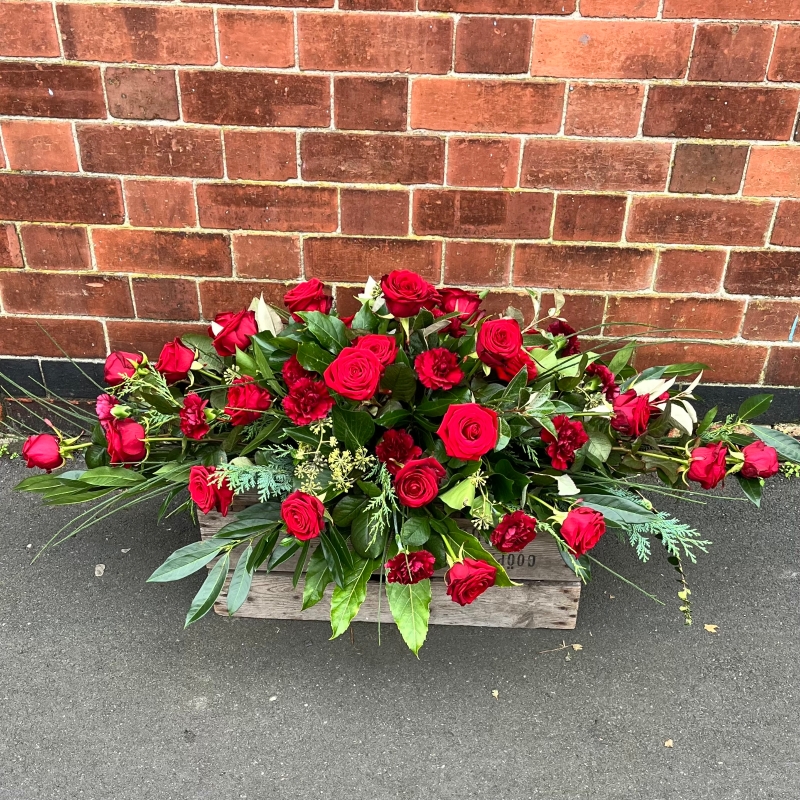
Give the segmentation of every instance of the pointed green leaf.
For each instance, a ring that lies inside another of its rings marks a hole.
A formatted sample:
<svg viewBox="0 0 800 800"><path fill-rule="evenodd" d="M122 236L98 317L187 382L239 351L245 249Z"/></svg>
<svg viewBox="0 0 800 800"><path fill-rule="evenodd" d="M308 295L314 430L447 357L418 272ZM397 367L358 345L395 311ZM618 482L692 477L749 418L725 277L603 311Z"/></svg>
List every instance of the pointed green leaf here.
<svg viewBox="0 0 800 800"><path fill-rule="evenodd" d="M796 463L800 463L800 442L796 439L781 432L767 427L753 425L751 428L754 434L766 444L774 448L780 456L789 461Z"/></svg>
<svg viewBox="0 0 800 800"><path fill-rule="evenodd" d="M403 364L394 363L386 367L380 382L380 390L385 393L389 394L395 400L407 402L413 400L416 390L417 384L415 372L412 368Z"/></svg>
<svg viewBox="0 0 800 800"><path fill-rule="evenodd" d="M240 557L231 579L227 594L227 604L228 614L232 615L236 613L247 598L252 581L253 573L246 568L252 552L253 547L249 544Z"/></svg>
<svg viewBox="0 0 800 800"><path fill-rule="evenodd" d="M300 364L307 370L321 374L324 372L333 360L333 356L315 344L310 342L303 342L297 349L297 358Z"/></svg>
<svg viewBox="0 0 800 800"><path fill-rule="evenodd" d="M337 354L349 344L349 339L347 329L343 322L337 318L317 311L299 312L299 316L304 320L309 331L325 349Z"/></svg>
<svg viewBox="0 0 800 800"><path fill-rule="evenodd" d="M400 534L400 539L405 547L422 547L429 539L431 532L430 520L426 517L410 517L403 522Z"/></svg>
<svg viewBox="0 0 800 800"><path fill-rule="evenodd" d="M354 451L368 442L374 434L375 426L371 416L367 412L361 411L347 411L335 405L332 410L333 430L334 436L346 446L349 450Z"/></svg>
<svg viewBox="0 0 800 800"><path fill-rule="evenodd" d="M156 569L152 575L148 578L148 582L166 582L180 579L194 573L211 561L226 544L212 538L208 540L192 543L172 553L161 566Z"/></svg>
<svg viewBox="0 0 800 800"><path fill-rule="evenodd" d="M465 506L471 506L475 496L475 485L469 480L464 480L439 496L439 498L444 504L453 509L457 510Z"/></svg>
<svg viewBox="0 0 800 800"><path fill-rule="evenodd" d="M352 566L345 575L344 586L335 586L331 600L331 612L332 638L336 638L345 632L366 598L367 584L372 573L380 564L380 560L363 559L355 555L352 560Z"/></svg>
<svg viewBox="0 0 800 800"><path fill-rule="evenodd" d="M759 478L746 478L737 472L736 476L743 491L746 496L755 506L760 508L763 486L763 480Z"/></svg>
<svg viewBox="0 0 800 800"><path fill-rule="evenodd" d="M506 587L518 586L519 584L511 580L503 567L483 546L475 536L462 530L453 523L448 526L447 536L456 543L457 549L463 549L464 554L472 558L486 562L496 567L497 571L495 582L495 586Z"/></svg>
<svg viewBox="0 0 800 800"><path fill-rule="evenodd" d="M212 608L215 601L221 592L228 572L229 560L229 555L227 552L217 563L210 572L193 600L185 621L185 627L203 617Z"/></svg>
<svg viewBox="0 0 800 800"><path fill-rule="evenodd" d="M771 404L774 396L770 394L757 394L746 399L741 405L738 411L738 417L740 421L748 420L756 417L767 411Z"/></svg>
<svg viewBox="0 0 800 800"><path fill-rule="evenodd" d="M123 488L141 483L145 480L144 476L140 473L121 467L110 467L104 466L85 471L81 477L81 481L92 486L103 487Z"/></svg>
<svg viewBox="0 0 800 800"><path fill-rule="evenodd" d="M386 583L386 589L391 613L404 640L409 648L417 655L425 640L427 635L430 611L431 593L430 579L426 579L414 584L406 585L398 583Z"/></svg>
<svg viewBox="0 0 800 800"><path fill-rule="evenodd" d="M303 593L302 611L312 606L322 599L325 589L333 579L327 564L321 547L317 547L309 560L306 575Z"/></svg>

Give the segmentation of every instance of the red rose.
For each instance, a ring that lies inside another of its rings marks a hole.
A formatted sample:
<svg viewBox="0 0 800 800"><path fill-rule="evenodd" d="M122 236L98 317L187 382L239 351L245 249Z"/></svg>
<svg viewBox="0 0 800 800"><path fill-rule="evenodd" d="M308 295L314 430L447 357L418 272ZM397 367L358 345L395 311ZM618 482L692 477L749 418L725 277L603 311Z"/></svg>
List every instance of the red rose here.
<svg viewBox="0 0 800 800"><path fill-rule="evenodd" d="M495 366L495 371L501 380L510 381L519 373L521 369L525 366L527 370L527 380L529 382L535 379L538 373L537 365L524 349L520 349L516 355L512 357L502 364Z"/></svg>
<svg viewBox="0 0 800 800"><path fill-rule="evenodd" d="M205 414L205 409L208 405L208 401L203 399L196 393L190 393L185 396L183 406L179 412L180 424L180 430L187 438L198 440L202 439L209 432L210 428L207 422Z"/></svg>
<svg viewBox="0 0 800 800"><path fill-rule="evenodd" d="M120 464L140 462L145 459L147 452L145 441L146 433L142 425L130 418L120 419L114 419L106 426L105 431L107 442L107 450L111 458L111 464Z"/></svg>
<svg viewBox="0 0 800 800"><path fill-rule="evenodd" d="M224 312L217 315L209 328L209 335L213 337L213 345L217 353L223 357L235 355L236 349L244 350L250 345L250 337L256 334L258 330L254 311L243 310L239 312Z"/></svg>
<svg viewBox="0 0 800 800"><path fill-rule="evenodd" d="M191 468L189 479L189 492L192 499L203 514L208 514L213 508L219 512L226 517L233 500L234 493L227 479L223 479L222 484L212 478L217 468L196 465Z"/></svg>
<svg viewBox="0 0 800 800"><path fill-rule="evenodd" d="M133 353L121 351L115 351L110 354L105 361L104 372L104 378L107 385L112 386L120 385L125 379L133 376L142 359L141 353Z"/></svg>
<svg viewBox="0 0 800 800"><path fill-rule="evenodd" d="M223 413L230 415L232 426L240 426L247 425L257 420L262 412L270 408L272 402L272 398L269 392L261 387L249 376L236 378L230 386L227 395L227 404Z"/></svg>
<svg viewBox="0 0 800 800"><path fill-rule="evenodd" d="M187 378L195 356L194 351L183 344L179 338L175 338L172 342L165 344L154 368L163 375L168 384L172 384Z"/></svg>
<svg viewBox="0 0 800 800"><path fill-rule="evenodd" d="M415 444L413 438L404 429L391 429L386 431L380 442L375 446L375 454L379 461L385 463L387 469L392 475L396 475L400 469L405 463L415 459L422 454L422 449Z"/></svg>
<svg viewBox="0 0 800 800"><path fill-rule="evenodd" d="M688 479L699 483L705 489L712 489L725 478L726 470L727 449L724 443L715 443L708 446L697 447L691 451L690 467L687 473Z"/></svg>
<svg viewBox="0 0 800 800"><path fill-rule="evenodd" d="M295 321L302 321L297 312L308 311L318 311L326 314L330 311L333 301L332 297L325 294L324 284L318 278L313 278L294 287L284 295L284 305L292 312L292 316Z"/></svg>
<svg viewBox="0 0 800 800"><path fill-rule="evenodd" d="M28 468L38 467L49 472L64 465L65 460L60 451L60 442L55 436L48 434L41 434L28 437L22 447L22 455Z"/></svg>
<svg viewBox="0 0 800 800"><path fill-rule="evenodd" d="M406 585L415 584L432 576L434 572L435 557L425 549L408 553L400 553L385 564L387 572L386 577L387 582L395 582Z"/></svg>
<svg viewBox="0 0 800 800"><path fill-rule="evenodd" d="M383 367L386 367L394 362L397 354L398 348L396 340L393 336L374 334L370 334L356 338L353 342L353 346L357 349L369 350L377 357Z"/></svg>
<svg viewBox="0 0 800 800"><path fill-rule="evenodd" d="M564 357L576 354L581 352L581 347L574 328L573 328L563 320L557 319L548 326L547 330L554 335L562 335L567 337L566 344L560 350L559 355Z"/></svg>
<svg viewBox="0 0 800 800"><path fill-rule="evenodd" d="M315 374L303 368L294 353L284 364L282 370L282 374L287 387L291 387L302 378L311 378Z"/></svg>
<svg viewBox="0 0 800 800"><path fill-rule="evenodd" d="M613 429L627 436L637 438L646 432L651 417L653 413L660 410L650 402L649 394L637 395L635 389L631 389L616 397L613 402L614 412L610 424Z"/></svg>
<svg viewBox="0 0 800 800"><path fill-rule="evenodd" d="M561 526L560 532L562 537L572 550L574 556L578 558L595 546L606 530L605 522L602 514L588 507L580 506L571 509Z"/></svg>
<svg viewBox="0 0 800 800"><path fill-rule="evenodd" d="M298 491L294 491L281 503L281 515L286 525L287 532L302 542L318 537L324 527L324 507L320 500L314 496Z"/></svg>
<svg viewBox="0 0 800 800"><path fill-rule="evenodd" d="M439 490L439 481L447 474L445 469L435 458L429 457L423 459L411 460L398 470L394 478L394 488L400 502L409 507L418 508L426 505L437 497Z"/></svg>
<svg viewBox="0 0 800 800"><path fill-rule="evenodd" d="M381 363L375 354L369 350L350 347L343 350L326 369L324 373L324 379L327 386L334 391L346 398L361 401L371 399L378 388L383 368Z"/></svg>
<svg viewBox="0 0 800 800"><path fill-rule="evenodd" d="M776 450L760 441L755 441L741 450L745 460L740 473L744 478L769 478L775 475L780 469Z"/></svg>
<svg viewBox="0 0 800 800"><path fill-rule="evenodd" d="M493 448L497 442L499 431L498 417L494 410L472 403L449 406L437 432L444 443L447 455L458 459L476 461Z"/></svg>
<svg viewBox="0 0 800 800"><path fill-rule="evenodd" d="M548 430L542 430L541 437L542 441L549 444L546 450L551 459L552 465L555 469L566 471L575 459L575 452L584 444L588 442L589 438L581 422L576 420L572 421L565 415L557 415L551 419L558 434L557 439Z"/></svg>
<svg viewBox="0 0 800 800"><path fill-rule="evenodd" d="M333 405L334 401L323 382L306 377L298 380L291 387L288 394L283 400L283 409L292 422L298 425L306 425L316 420L326 417Z"/></svg>
<svg viewBox="0 0 800 800"><path fill-rule="evenodd" d="M97 397L96 406L96 413L102 428L105 429L106 425L114 419L111 409L120 404L118 400L112 396L107 394L103 394Z"/></svg>
<svg viewBox="0 0 800 800"><path fill-rule="evenodd" d="M520 510L505 515L491 535L491 542L496 549L505 553L522 551L536 536L537 520Z"/></svg>
<svg viewBox="0 0 800 800"><path fill-rule="evenodd" d="M347 316L339 317L340 321L344 324L346 328L351 329L353 321L356 315L354 314Z"/></svg>
<svg viewBox="0 0 800 800"><path fill-rule="evenodd" d="M612 401L619 395L619 390L616 384L614 375L608 367L600 363L593 363L588 365L585 371L586 375L591 376L597 376L600 380L601 388L607 400Z"/></svg>
<svg viewBox="0 0 800 800"><path fill-rule="evenodd" d="M460 360L458 356L445 348L436 348L425 352L416 357L414 364L420 382L429 389L441 389L448 390L458 385L465 375L459 366Z"/></svg>
<svg viewBox="0 0 800 800"><path fill-rule="evenodd" d="M396 318L406 318L416 315L423 307L432 308L437 298L437 294L434 287L417 274L407 270L395 270L382 278L381 285L387 307L390 313Z"/></svg>
<svg viewBox="0 0 800 800"><path fill-rule="evenodd" d="M434 316L438 317L447 314L458 312L459 316L452 318L449 325L441 331L458 339L466 333L463 327L464 324L475 324L482 316L479 309L481 300L477 293L466 291L456 288L446 288L439 291L439 309L434 310Z"/></svg>
<svg viewBox="0 0 800 800"><path fill-rule="evenodd" d="M481 326L478 332L476 342L476 351L479 358L482 362L492 367L501 367L509 360L518 355L522 348L523 342L522 333L516 319L489 319Z"/></svg>
<svg viewBox="0 0 800 800"><path fill-rule="evenodd" d="M453 564L445 575L445 581L447 585L447 594L455 602L462 606L470 604L489 588L494 585L497 571L496 567L483 561L470 558L465 558L464 560Z"/></svg>

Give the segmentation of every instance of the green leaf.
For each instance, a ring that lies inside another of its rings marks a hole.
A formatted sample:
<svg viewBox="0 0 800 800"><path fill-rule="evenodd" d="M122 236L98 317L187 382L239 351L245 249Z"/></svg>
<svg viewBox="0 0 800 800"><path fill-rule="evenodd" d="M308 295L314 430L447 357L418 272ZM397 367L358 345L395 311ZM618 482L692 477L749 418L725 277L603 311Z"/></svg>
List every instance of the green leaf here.
<svg viewBox="0 0 800 800"><path fill-rule="evenodd" d="M181 340L186 346L196 350L198 354L198 361L202 362L210 369L220 372L224 371L224 363L221 357L217 353L213 346L213 342L210 337L202 334L188 334L182 336Z"/></svg>
<svg viewBox="0 0 800 800"><path fill-rule="evenodd" d="M111 493L114 490L110 488L102 488L91 491L78 491L70 487L65 487L64 491L58 493L50 492L43 497L43 502L47 505L65 505L76 504L90 501Z"/></svg>
<svg viewBox="0 0 800 800"><path fill-rule="evenodd" d="M193 600L185 621L185 627L203 617L213 606L223 587L228 572L229 556L227 552L217 563L209 573Z"/></svg>
<svg viewBox="0 0 800 800"><path fill-rule="evenodd" d="M241 373L255 378L258 374L258 368L255 359L249 354L241 350L237 346L235 353L235 362Z"/></svg>
<svg viewBox="0 0 800 800"><path fill-rule="evenodd" d="M604 432L587 428L587 433L589 437L588 450L591 454L601 462L605 462L611 454L613 443L609 436Z"/></svg>
<svg viewBox="0 0 800 800"><path fill-rule="evenodd" d="M709 369L708 365L700 362L683 362L666 366L663 371L663 376L678 375L686 375L695 374L701 371Z"/></svg>
<svg viewBox="0 0 800 800"><path fill-rule="evenodd" d="M278 525L277 521L269 520L244 518L239 517L226 524L215 534L213 538L218 539L245 539L258 536L263 533L269 533Z"/></svg>
<svg viewBox="0 0 800 800"><path fill-rule="evenodd" d="M172 553L161 566L156 569L152 575L148 578L148 582L166 582L180 579L197 571L211 561L226 544L214 539L195 542Z"/></svg>
<svg viewBox="0 0 800 800"><path fill-rule="evenodd" d="M299 316L304 320L309 332L326 349L337 354L350 343L346 326L339 319L317 311L299 312Z"/></svg>
<svg viewBox="0 0 800 800"><path fill-rule="evenodd" d="M699 424L696 432L698 436L701 436L711 425L714 422L718 409L716 405L707 412L702 420Z"/></svg>
<svg viewBox="0 0 800 800"><path fill-rule="evenodd" d="M304 584L302 610L312 607L322 599L325 590L332 580L332 576L328 567L321 547L317 547L309 560Z"/></svg>
<svg viewBox="0 0 800 800"><path fill-rule="evenodd" d="M261 429L257 435L240 450L239 455L245 456L258 449L258 447L274 433L281 424L281 420L277 418L268 423L265 427Z"/></svg>
<svg viewBox="0 0 800 800"><path fill-rule="evenodd" d="M559 546L562 559L564 562L583 583L587 583L591 578L591 561L585 555L577 558L570 552L566 549L566 545Z"/></svg>
<svg viewBox="0 0 800 800"><path fill-rule="evenodd" d="M110 457L105 446L98 445L94 444L87 448L84 452L85 461L88 468L97 468L103 466L107 466L110 462Z"/></svg>
<svg viewBox="0 0 800 800"><path fill-rule="evenodd" d="M328 530L322 532L319 538L324 557L334 579L338 586L344 586L345 575L352 565L352 556L345 541L335 528L330 526Z"/></svg>
<svg viewBox="0 0 800 800"><path fill-rule="evenodd" d="M737 416L740 421L748 420L758 416L767 411L771 404L774 396L770 394L757 394L746 399L739 408Z"/></svg>
<svg viewBox="0 0 800 800"><path fill-rule="evenodd" d="M380 391L389 395L395 400L408 402L414 398L417 384L414 370L410 367L403 364L394 363L386 367L380 382Z"/></svg>
<svg viewBox="0 0 800 800"><path fill-rule="evenodd" d="M427 543L431 533L431 528L430 523L427 517L410 517L403 522L400 534L400 539L404 547L421 547Z"/></svg>
<svg viewBox="0 0 800 800"><path fill-rule="evenodd" d="M365 330L371 332L376 332L380 323L380 318L372 312L370 308L363 304L353 319L352 328L358 330Z"/></svg>
<svg viewBox="0 0 800 800"><path fill-rule="evenodd" d="M377 558L383 551L386 542L387 530L377 524L377 518L365 512L355 518L352 523L350 537L354 550L364 558Z"/></svg>
<svg viewBox="0 0 800 800"><path fill-rule="evenodd" d="M736 476L743 491L746 496L755 506L760 508L763 486L763 480L758 478L746 478L737 472Z"/></svg>
<svg viewBox="0 0 800 800"><path fill-rule="evenodd" d="M470 392L468 387L461 387L435 395L431 398L420 403L416 409L417 413L421 416L430 416L434 417L443 416L447 410L451 405L468 403L470 399Z"/></svg>
<svg viewBox="0 0 800 800"><path fill-rule="evenodd" d="M140 473L121 467L99 467L85 471L81 477L82 482L91 486L102 487L123 488L136 485L145 481L144 476Z"/></svg>
<svg viewBox="0 0 800 800"><path fill-rule="evenodd" d="M463 549L464 554L472 558L486 562L496 567L497 571L494 585L501 587L511 587L520 585L511 580L502 565L486 550L478 539L473 535L461 530L451 519L449 524L447 536L457 544L457 551Z"/></svg>
<svg viewBox="0 0 800 800"><path fill-rule="evenodd" d="M253 573L247 570L247 565L253 549L249 544L240 557L230 582L227 594L227 608L229 616L235 614L239 609L247 598L253 578Z"/></svg>
<svg viewBox="0 0 800 800"><path fill-rule="evenodd" d="M431 592L430 580L426 579L414 584L386 583L386 590L391 612L400 633L408 647L417 655L427 636L430 612Z"/></svg>
<svg viewBox="0 0 800 800"><path fill-rule="evenodd" d="M752 425L751 428L754 434L766 444L774 448L783 459L800 464L800 441L779 431L761 426Z"/></svg>
<svg viewBox="0 0 800 800"><path fill-rule="evenodd" d="M44 493L51 489L59 489L64 485L58 475L45 474L43 475L34 475L23 480L14 487L15 491L24 491L40 493Z"/></svg>
<svg viewBox="0 0 800 800"><path fill-rule="evenodd" d="M332 639L336 638L345 632L366 598L367 584L372 573L380 564L379 560L365 559L355 556L353 560L352 566L348 569L344 577L343 585L334 588L331 600L331 611Z"/></svg>
<svg viewBox="0 0 800 800"><path fill-rule="evenodd" d="M363 498L347 495L339 501L332 511L332 517L334 524L340 527L348 527L359 513L363 510L368 501Z"/></svg>
<svg viewBox="0 0 800 800"><path fill-rule="evenodd" d="M583 494L582 498L585 505L601 513L607 520L620 524L645 523L651 523L654 517L653 513L634 502L625 498L609 495L603 495Z"/></svg>
<svg viewBox="0 0 800 800"><path fill-rule="evenodd" d="M349 450L354 451L367 443L374 434L375 426L371 416L365 411L347 411L335 405L332 410L333 432L335 437L346 445Z"/></svg>
<svg viewBox="0 0 800 800"><path fill-rule="evenodd" d="M298 558L297 563L293 572L293 580L292 587L296 588L305 567L311 542L309 539L303 543L301 551Z"/></svg>
<svg viewBox="0 0 800 800"><path fill-rule="evenodd" d="M453 487L445 493L440 495L439 498L444 504L453 509L457 510L465 506L471 506L475 496L475 485L469 480L464 480Z"/></svg>
<svg viewBox="0 0 800 800"><path fill-rule="evenodd" d="M271 571L281 564L289 560L301 547L301 543L293 537L288 537L283 539L279 545L274 549L267 564L267 572Z"/></svg>
<svg viewBox="0 0 800 800"><path fill-rule="evenodd" d="M518 404L519 395L521 390L527 386L528 382L528 374L527 367L523 366L508 384L501 397L501 401L511 401L514 405Z"/></svg>
<svg viewBox="0 0 800 800"><path fill-rule="evenodd" d="M494 450L497 451L502 451L510 442L512 433L507 421L502 417L499 418L499 434Z"/></svg>
<svg viewBox="0 0 800 800"><path fill-rule="evenodd" d="M394 428L411 417L411 412L402 408L392 408L379 415L375 420L377 424L385 428Z"/></svg>
<svg viewBox="0 0 800 800"><path fill-rule="evenodd" d="M307 370L321 374L323 373L334 359L332 355L313 343L309 342L304 342L297 348L297 358L300 364Z"/></svg>

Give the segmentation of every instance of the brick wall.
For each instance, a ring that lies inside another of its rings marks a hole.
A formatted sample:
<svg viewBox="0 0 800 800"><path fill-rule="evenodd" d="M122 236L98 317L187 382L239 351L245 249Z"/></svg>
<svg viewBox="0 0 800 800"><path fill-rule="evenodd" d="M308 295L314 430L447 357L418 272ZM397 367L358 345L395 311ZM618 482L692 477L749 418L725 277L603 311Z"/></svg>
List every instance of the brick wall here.
<svg viewBox="0 0 800 800"><path fill-rule="evenodd" d="M498 309L522 286L567 293L566 314L580 327L605 323L604 334L615 335L619 320L706 331L678 331L642 353L640 361L705 360L711 382L800 386L800 342L788 342L800 305L800 177L800 0L578 0L522 0L337 0L222 0L218 2L0 2L0 355L57 357L60 353L36 328L36 319L75 357L98 358L110 348L158 350L163 341L263 292L278 301L288 282L315 275L335 284L341 308L352 307L350 285L399 266L416 270L433 281L495 288Z"/></svg>

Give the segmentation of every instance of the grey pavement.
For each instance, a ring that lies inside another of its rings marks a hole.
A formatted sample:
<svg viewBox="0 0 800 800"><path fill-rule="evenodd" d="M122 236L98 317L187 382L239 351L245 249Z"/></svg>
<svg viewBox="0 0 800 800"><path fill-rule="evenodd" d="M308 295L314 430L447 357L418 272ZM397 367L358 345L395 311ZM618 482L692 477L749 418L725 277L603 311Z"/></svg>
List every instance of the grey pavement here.
<svg viewBox="0 0 800 800"><path fill-rule="evenodd" d="M30 566L31 555L75 509L45 509L37 498L10 492L26 470L17 462L0 464L0 586L0 800L130 800L345 797L354 800L498 798L652 800L800 799L800 747L798 733L798 619L800 479L770 481L762 512L743 502L716 502L707 506L665 503L715 542L711 555L689 569L695 624L687 629L677 608L675 574L660 554L639 570L633 553L607 535L598 549L599 558L662 597L663 608L603 572L585 589L575 632L433 627L418 662L389 625L378 648L375 626L356 624L355 635L331 642L324 623L227 619L210 615L184 632L182 620L202 576L167 585L145 584L146 577L173 550L198 536L187 517L155 526L155 507L136 508L50 552ZM556 650L563 640L584 649ZM94 577L97 563L106 564L104 576ZM719 625L716 635L703 629L704 624Z"/></svg>

